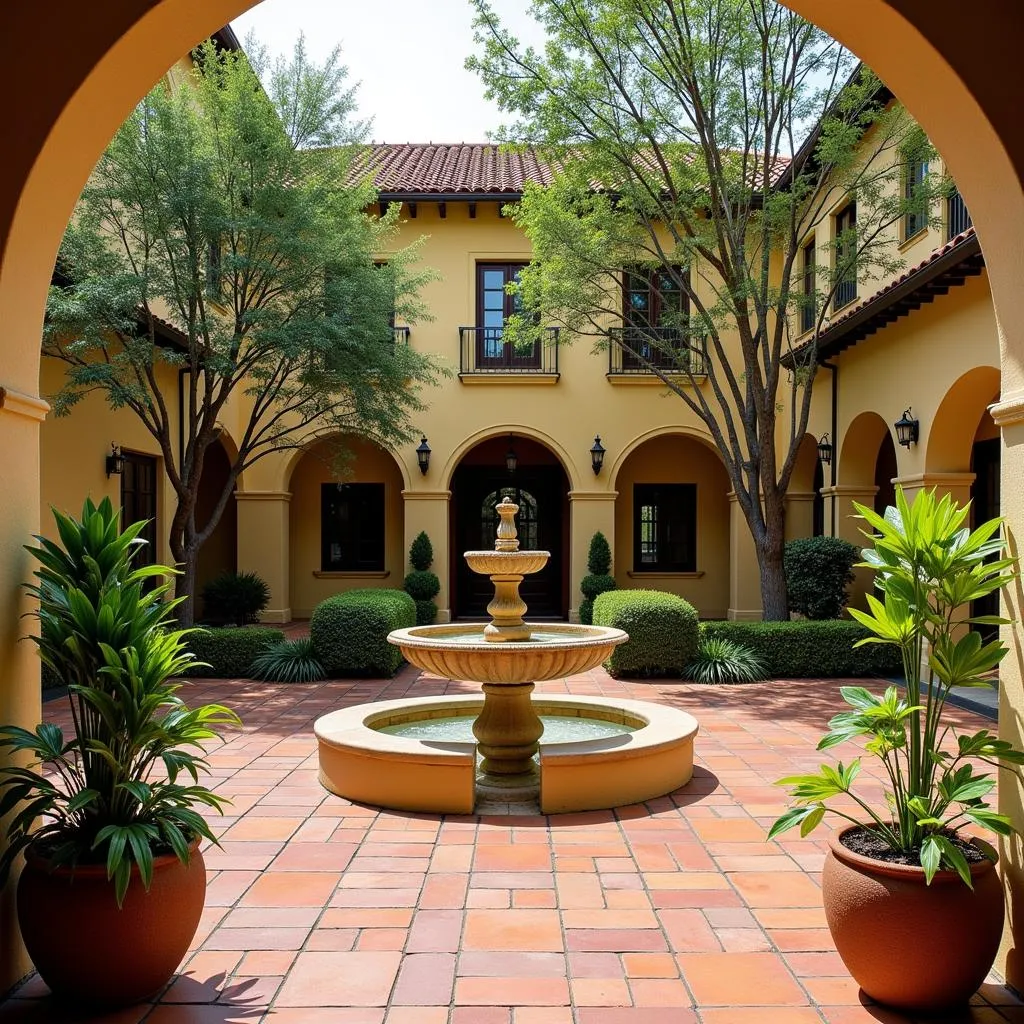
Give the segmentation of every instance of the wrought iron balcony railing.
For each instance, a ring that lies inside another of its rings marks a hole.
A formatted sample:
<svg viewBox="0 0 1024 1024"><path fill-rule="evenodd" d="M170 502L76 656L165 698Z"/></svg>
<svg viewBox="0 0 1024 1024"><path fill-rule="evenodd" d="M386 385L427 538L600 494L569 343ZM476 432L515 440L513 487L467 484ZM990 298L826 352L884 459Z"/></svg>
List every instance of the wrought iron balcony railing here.
<svg viewBox="0 0 1024 1024"><path fill-rule="evenodd" d="M395 326L392 328L393 334L393 340L396 345L403 344L408 345L411 331L409 326Z"/></svg>
<svg viewBox="0 0 1024 1024"><path fill-rule="evenodd" d="M969 229L973 223L969 212L961 194L957 191L947 197L946 240L950 240Z"/></svg>
<svg viewBox="0 0 1024 1024"><path fill-rule="evenodd" d="M500 327L470 327L464 326L459 328L460 338L460 375L521 374L559 375L558 354L559 331L557 327L542 328L537 339L531 344L514 344L506 338L504 329Z"/></svg>
<svg viewBox="0 0 1024 1024"><path fill-rule="evenodd" d="M609 375L654 373L656 369L664 372L704 376L707 372L707 339L705 335L695 335L678 328L627 327L612 328L609 349Z"/></svg>

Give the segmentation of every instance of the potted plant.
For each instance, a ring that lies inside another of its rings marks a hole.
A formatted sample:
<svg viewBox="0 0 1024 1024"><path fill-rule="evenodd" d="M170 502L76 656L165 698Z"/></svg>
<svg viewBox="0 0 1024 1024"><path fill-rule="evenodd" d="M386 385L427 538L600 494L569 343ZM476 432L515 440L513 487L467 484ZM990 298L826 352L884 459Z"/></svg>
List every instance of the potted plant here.
<svg viewBox="0 0 1024 1024"><path fill-rule="evenodd" d="M874 807L854 791L863 759L821 767L818 773L781 779L796 803L772 825L770 839L797 825L806 837L830 811L847 823L833 836L823 871L823 895L827 920L840 956L864 992L878 1001L906 1009L932 1011L966 1002L982 983L995 958L1003 926L1003 897L993 847L966 832L972 825L1006 836L1013 830L1009 819L989 808L985 799L996 783L992 774L975 770L976 763L994 767L1024 764L1024 754L987 730L960 735L942 718L950 688L985 686L1007 650L998 639L986 643L970 625L1008 622L997 617L969 617L970 603L1000 589L1013 577L1012 560L1004 557L998 519L968 530L969 508L922 490L911 505L897 488L896 504L882 516L859 504L855 509L873 530L863 532L875 542L861 563L874 569L882 600L868 594L869 612L849 610L873 635L860 643L893 644L901 651L907 692L891 686L880 697L859 686L840 690L849 709L837 714L817 748L824 751L851 739L866 738L865 750L878 764L870 787L884 791L884 807Z"/></svg>
<svg viewBox="0 0 1024 1024"><path fill-rule="evenodd" d="M54 511L60 543L40 537L30 551L40 564L29 590L38 600L39 636L35 638L43 662L67 687L75 733L67 738L55 723L41 723L34 732L11 726L0 728L0 743L16 755L0 781L0 815L15 811L7 827L8 844L0 860L0 883L6 878L18 853L26 854L17 894L19 922L28 952L39 972L55 994L93 1003L126 1004L152 995L172 976L196 932L205 898L205 870L198 842L215 839L196 806L218 809L226 801L198 784L198 772L205 768L201 743L217 736L216 727L239 722L235 713L217 704L187 709L172 682L193 660L185 648L186 632L168 628L168 618L178 601L165 599L169 583L149 584L174 572L162 566L133 567L143 522L120 531L118 514L106 498L98 507L87 500L81 522Z"/></svg>

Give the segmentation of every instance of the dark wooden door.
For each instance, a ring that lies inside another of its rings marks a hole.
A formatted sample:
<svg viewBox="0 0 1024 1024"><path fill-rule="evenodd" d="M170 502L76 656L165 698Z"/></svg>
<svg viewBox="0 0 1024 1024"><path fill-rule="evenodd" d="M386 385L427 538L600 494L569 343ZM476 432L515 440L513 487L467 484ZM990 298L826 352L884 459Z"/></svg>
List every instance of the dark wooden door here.
<svg viewBox="0 0 1024 1024"><path fill-rule="evenodd" d="M498 519L493 509L506 495L520 506L516 519L520 550L548 550L552 555L544 569L524 578L519 592L528 605L527 618L561 618L565 616L562 563L563 534L564 476L559 466L520 467L513 478L506 471L489 467L463 466L456 471L452 486L455 525L453 558L455 583L454 610L457 618L487 617L486 608L494 593L490 578L471 572L462 556L463 551L494 549Z"/></svg>
<svg viewBox="0 0 1024 1024"><path fill-rule="evenodd" d="M135 557L133 564L139 566L154 564L158 561L157 496L157 457L131 452L123 452L124 464L121 476L121 495L122 529L143 519L148 522L139 537L147 542Z"/></svg>
<svg viewBox="0 0 1024 1024"><path fill-rule="evenodd" d="M521 263L479 263L477 267L477 300L476 365L493 369L535 367L540 367L540 343L535 341L532 346L515 348L504 338L504 326L507 319L522 308L519 296L507 294L506 288L526 265Z"/></svg>
<svg viewBox="0 0 1024 1024"><path fill-rule="evenodd" d="M995 438L974 443L972 451L972 469L976 477L971 487L972 505L972 525L977 526L1000 515L1000 439ZM1000 610L998 591L972 603L971 616L998 615ZM999 627L980 625L975 627L986 639L995 639Z"/></svg>

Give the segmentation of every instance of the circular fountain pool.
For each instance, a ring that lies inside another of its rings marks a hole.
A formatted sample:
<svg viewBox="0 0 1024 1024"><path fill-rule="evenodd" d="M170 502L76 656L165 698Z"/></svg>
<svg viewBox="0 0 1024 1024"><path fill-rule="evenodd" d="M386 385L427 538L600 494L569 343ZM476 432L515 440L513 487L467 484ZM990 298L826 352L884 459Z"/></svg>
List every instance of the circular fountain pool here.
<svg viewBox="0 0 1024 1024"><path fill-rule="evenodd" d="M539 741L541 745L576 742L624 735L635 731L640 726L623 722L614 722L592 717L547 715L541 714L539 718L545 730ZM474 720L474 715L461 715L447 718L418 719L379 727L379 731L392 735L403 736L415 739L476 743L472 728Z"/></svg>

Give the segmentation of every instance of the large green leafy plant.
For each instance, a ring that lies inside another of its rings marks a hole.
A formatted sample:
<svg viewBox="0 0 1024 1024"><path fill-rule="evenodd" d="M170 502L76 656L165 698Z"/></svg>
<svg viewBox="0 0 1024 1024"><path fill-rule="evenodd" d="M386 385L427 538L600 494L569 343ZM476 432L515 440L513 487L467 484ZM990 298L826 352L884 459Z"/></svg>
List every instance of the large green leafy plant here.
<svg viewBox="0 0 1024 1024"><path fill-rule="evenodd" d="M989 808L985 800L997 781L991 773L975 773L975 763L996 767L1024 764L1024 754L985 729L970 735L958 734L942 718L952 687L985 687L1008 649L998 640L986 642L970 626L1008 623L997 616L969 616L971 603L1004 587L1015 575L998 534L1001 519L994 519L971 530L966 526L969 510L947 496L937 499L933 490L920 492L912 504L898 488L895 505L882 516L857 503L856 510L872 529L863 531L876 545L864 551L865 564L874 569L882 599L868 594L869 612L850 609L850 614L872 632L862 643L892 644L900 650L906 682L905 695L892 686L881 697L861 687L843 687L841 693L850 710L836 714L817 748L822 751L865 736L867 753L881 760L888 783L885 788L886 810L880 813L854 793L854 784L862 767L860 756L848 764L822 765L818 773L781 779L796 803L772 825L770 839L797 825L805 836L819 825L827 811L870 829L890 848L918 858L929 883L938 869L953 869L971 886L968 861L952 838L960 828L973 824L1005 836L1013 830L1009 819ZM836 797L850 797L866 817L862 820L828 802Z"/></svg>
<svg viewBox="0 0 1024 1024"><path fill-rule="evenodd" d="M0 881L5 878L16 855L33 843L54 866L104 862L121 903L135 867L147 890L151 881L155 854L172 852L187 864L192 842L198 838L215 839L196 805L219 809L225 800L197 783L200 770L205 770L202 743L217 736L216 727L239 723L236 714L221 705L186 708L173 682L194 660L186 648L187 632L168 628L168 619L177 602L164 599L170 584L148 585L152 577L167 578L174 571L162 566L133 567L143 522L120 531L119 514L106 498L98 507L87 500L80 522L54 510L60 543L37 536L38 546L28 548L40 564L28 589L38 599L39 636L35 638L43 663L67 686L75 732L69 739L55 723L41 723L34 732L12 726L0 727L0 745L30 756L33 764L7 768L0 782L0 816L18 808L8 827L8 845L0 859Z"/></svg>

